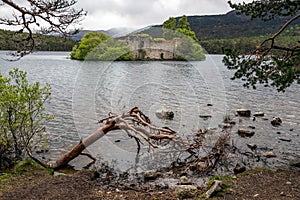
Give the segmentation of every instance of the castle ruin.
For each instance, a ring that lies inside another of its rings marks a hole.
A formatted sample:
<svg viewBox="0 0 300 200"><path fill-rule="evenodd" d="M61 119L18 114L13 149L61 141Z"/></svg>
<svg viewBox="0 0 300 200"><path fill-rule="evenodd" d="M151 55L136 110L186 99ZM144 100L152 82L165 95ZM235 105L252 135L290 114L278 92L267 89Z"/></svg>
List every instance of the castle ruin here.
<svg viewBox="0 0 300 200"><path fill-rule="evenodd" d="M175 59L175 51L177 47L181 42L181 38L175 38L171 40L166 40L162 38L154 38L154 39L150 36L146 34L140 34L136 35L130 35L126 38L125 42L130 48L135 60L171 60Z"/></svg>

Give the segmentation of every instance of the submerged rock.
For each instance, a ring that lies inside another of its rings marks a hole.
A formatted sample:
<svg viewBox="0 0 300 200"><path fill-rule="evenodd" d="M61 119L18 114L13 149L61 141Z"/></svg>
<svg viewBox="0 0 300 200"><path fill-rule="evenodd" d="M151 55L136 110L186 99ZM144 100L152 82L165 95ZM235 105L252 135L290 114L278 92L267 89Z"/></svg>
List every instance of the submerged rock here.
<svg viewBox="0 0 300 200"><path fill-rule="evenodd" d="M224 129L232 128L232 124L228 123L224 123L217 125L221 128Z"/></svg>
<svg viewBox="0 0 300 200"><path fill-rule="evenodd" d="M290 166L300 168L300 160L294 160L290 162Z"/></svg>
<svg viewBox="0 0 300 200"><path fill-rule="evenodd" d="M201 118L204 118L205 119L213 117L212 116L208 114L203 114L198 116Z"/></svg>
<svg viewBox="0 0 300 200"><path fill-rule="evenodd" d="M277 156L274 152L270 151L266 152L262 155L267 158L277 157Z"/></svg>
<svg viewBox="0 0 300 200"><path fill-rule="evenodd" d="M257 145L255 144L247 144L247 147L251 149L253 152L256 148L257 150Z"/></svg>
<svg viewBox="0 0 300 200"><path fill-rule="evenodd" d="M263 117L264 116L264 112L255 112L253 115L256 117Z"/></svg>
<svg viewBox="0 0 300 200"><path fill-rule="evenodd" d="M291 139L283 137L279 137L278 139L282 141L289 142L291 142Z"/></svg>
<svg viewBox="0 0 300 200"><path fill-rule="evenodd" d="M256 133L254 131L245 129L238 129L238 134L242 137L251 137Z"/></svg>
<svg viewBox="0 0 300 200"><path fill-rule="evenodd" d="M251 110L247 109L237 109L236 111L239 116L246 117L250 117L251 115Z"/></svg>
<svg viewBox="0 0 300 200"><path fill-rule="evenodd" d="M167 119L172 120L174 117L174 112L172 110L166 109L159 109L161 110L157 110L155 113L158 118L163 119Z"/></svg>

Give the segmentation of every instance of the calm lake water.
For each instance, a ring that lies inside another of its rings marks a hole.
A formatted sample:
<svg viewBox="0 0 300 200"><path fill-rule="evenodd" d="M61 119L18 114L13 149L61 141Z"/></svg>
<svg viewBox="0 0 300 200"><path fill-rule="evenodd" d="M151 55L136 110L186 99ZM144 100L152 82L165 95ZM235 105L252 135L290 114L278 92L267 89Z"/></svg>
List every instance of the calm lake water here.
<svg viewBox="0 0 300 200"><path fill-rule="evenodd" d="M43 156L53 160L66 151L71 149L78 141L98 128L97 120L105 117L110 112L119 114L127 111L133 106L137 106L152 119L152 123L158 126L167 126L177 131L178 135L185 139L189 139L199 128L216 128L221 124L225 115L229 115L238 123L230 131L231 139L239 148L247 150L246 144L252 143L263 149L272 151L278 154L276 158L268 159L265 164L274 167L287 166L290 161L300 157L300 143L299 130L300 118L299 114L300 96L300 85L293 85L284 93L279 93L273 88L259 87L255 90L243 88L240 81L230 81L233 72L227 70L222 63L222 55L207 55L206 61L196 62L174 62L170 61L134 62L103 62L87 61L83 62L67 59L68 52L39 52L25 57L18 61L10 62L0 59L0 72L5 75L10 69L17 67L28 72L28 76L31 81L48 82L52 87L52 99L46 109L57 117L47 125L50 139L49 152ZM177 154L169 149L150 150L146 144L141 153L136 155L136 146L135 141L129 139L126 133L121 131L116 131L110 133L87 149L101 162L105 161L120 169L137 171L159 167L175 159ZM254 121L250 118L238 118L233 115L238 108L247 108L254 112L260 111L264 112L265 116ZM173 110L175 115L172 121L158 119L155 114L155 110L166 108ZM249 126L255 127L255 135L250 138L241 138L236 134L237 128L249 128ZM88 158L79 158L71 162L78 169L88 163ZM277 116L283 120L282 126L276 127L271 126L270 119ZM200 118L199 115L212 115L209 119ZM5 52L0 52L1 59L5 57ZM282 138L289 139L290 142L279 140Z"/></svg>

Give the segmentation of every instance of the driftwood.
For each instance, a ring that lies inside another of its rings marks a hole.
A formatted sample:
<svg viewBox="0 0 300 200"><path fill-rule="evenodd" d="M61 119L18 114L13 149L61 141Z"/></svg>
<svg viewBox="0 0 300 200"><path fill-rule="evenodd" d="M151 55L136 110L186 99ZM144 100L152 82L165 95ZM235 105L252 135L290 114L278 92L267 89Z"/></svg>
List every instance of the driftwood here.
<svg viewBox="0 0 300 200"><path fill-rule="evenodd" d="M56 160L55 163L50 164L46 164L35 158L29 153L27 154L37 162L46 167L57 169L61 168L65 166L72 160L78 156L82 154L87 154L82 152L87 147L92 144L106 134L111 131L121 129L127 133L129 137L134 138L137 143L139 152L140 148L141 138L154 148L157 148L158 146L155 141L163 140L164 139L171 140L175 140L174 131L167 127L161 128L152 125L149 118L140 111L138 107L132 107L128 112L121 115L113 115L111 114L106 118L98 121L98 123L104 123L104 125L94 132L87 137L83 139L75 146L69 151ZM88 155L90 158L94 159L92 156Z"/></svg>

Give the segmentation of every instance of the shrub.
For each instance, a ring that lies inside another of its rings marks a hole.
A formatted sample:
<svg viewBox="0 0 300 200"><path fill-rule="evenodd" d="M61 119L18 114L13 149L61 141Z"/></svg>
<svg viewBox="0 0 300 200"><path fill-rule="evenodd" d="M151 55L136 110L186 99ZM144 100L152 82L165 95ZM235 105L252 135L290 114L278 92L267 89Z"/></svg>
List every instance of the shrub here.
<svg viewBox="0 0 300 200"><path fill-rule="evenodd" d="M44 124L49 120L53 118L53 116L46 113L44 105L46 101L48 101L50 97L50 86L48 83L43 87L40 86L39 82L29 83L26 76L26 73L16 68L9 72L8 78L3 77L0 73L0 148L0 168L12 164L14 160L22 158L27 152L31 152L32 148L39 143L43 142Z"/></svg>

